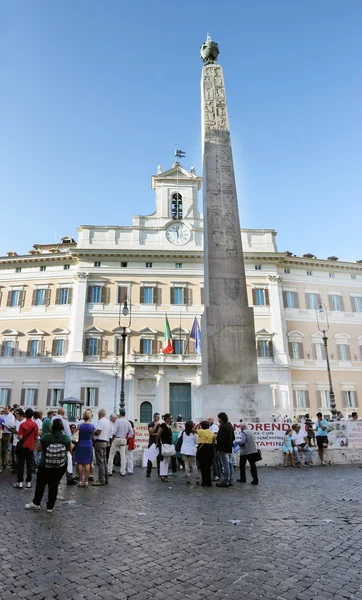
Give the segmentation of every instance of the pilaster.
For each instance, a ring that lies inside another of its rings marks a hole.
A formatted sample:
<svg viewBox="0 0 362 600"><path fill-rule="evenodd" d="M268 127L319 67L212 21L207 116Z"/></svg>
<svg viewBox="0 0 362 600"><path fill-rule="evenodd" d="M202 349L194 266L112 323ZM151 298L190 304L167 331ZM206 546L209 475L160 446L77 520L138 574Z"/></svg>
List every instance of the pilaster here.
<svg viewBox="0 0 362 600"><path fill-rule="evenodd" d="M73 301L70 315L69 324L70 333L68 349L66 358L68 362L83 362L84 358L83 350L84 340L85 315L86 311L87 290L88 278L88 273L84 272L78 272L75 276L73 290Z"/></svg>

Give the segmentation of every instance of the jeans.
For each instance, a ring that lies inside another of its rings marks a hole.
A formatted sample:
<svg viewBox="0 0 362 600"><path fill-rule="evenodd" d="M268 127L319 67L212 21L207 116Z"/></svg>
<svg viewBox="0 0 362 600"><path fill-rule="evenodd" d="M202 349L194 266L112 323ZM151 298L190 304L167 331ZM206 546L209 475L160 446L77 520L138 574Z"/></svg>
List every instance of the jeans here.
<svg viewBox="0 0 362 600"><path fill-rule="evenodd" d="M224 452L219 450L218 452L221 459L222 464L223 468L223 483L228 484L233 483L233 466L232 453L230 453Z"/></svg>
<svg viewBox="0 0 362 600"><path fill-rule="evenodd" d="M198 457L200 465L201 476L202 480L202 485L210 487L212 485L211 480L211 467L213 459L213 445L204 443L204 444L199 445L198 452Z"/></svg>
<svg viewBox="0 0 362 600"><path fill-rule="evenodd" d="M48 485L48 492L47 509L53 509L54 507L57 496L59 484L66 470L66 466L59 468L47 468L39 466L37 475L36 486L33 502L36 506L40 506L42 498L43 497L46 485Z"/></svg>
<svg viewBox="0 0 362 600"><path fill-rule="evenodd" d="M22 483L24 478L24 466L26 462L26 469L27 473L26 482L30 483L32 479L32 473L33 453L34 452L27 448L22 448L18 455L18 463L19 467L18 468L17 479L18 483Z"/></svg>
<svg viewBox="0 0 362 600"><path fill-rule="evenodd" d="M106 454L107 448L107 441L95 441L94 446L96 462L98 469L98 478L100 482L104 483L108 481L108 471Z"/></svg>
<svg viewBox="0 0 362 600"><path fill-rule="evenodd" d="M218 452L214 445L213 450L213 461L212 463L213 477L220 477L222 472L222 465L220 457Z"/></svg>
<svg viewBox="0 0 362 600"><path fill-rule="evenodd" d="M127 442L126 438L114 438L110 451L108 463L108 473L112 473L114 457L118 450L120 454L120 474L125 476L126 468L126 450Z"/></svg>
<svg viewBox="0 0 362 600"><path fill-rule="evenodd" d="M301 457L299 452L303 452L306 453L305 462L305 463L309 463L311 459L311 455L312 451L308 444L303 447L299 446L294 446L293 449L295 457L297 463L301 463Z"/></svg>
<svg viewBox="0 0 362 600"><path fill-rule="evenodd" d="M253 460L250 460L250 456L249 456L245 454L240 456L240 479L242 482L246 482L246 471L245 469L246 463L248 460L250 467L250 471L253 481L258 481L257 469L256 464Z"/></svg>

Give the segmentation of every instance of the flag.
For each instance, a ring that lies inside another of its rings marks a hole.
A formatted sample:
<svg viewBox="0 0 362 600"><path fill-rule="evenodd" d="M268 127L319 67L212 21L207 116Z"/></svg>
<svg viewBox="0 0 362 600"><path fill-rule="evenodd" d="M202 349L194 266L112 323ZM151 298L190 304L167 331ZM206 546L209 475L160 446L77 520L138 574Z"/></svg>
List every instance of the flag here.
<svg viewBox="0 0 362 600"><path fill-rule="evenodd" d="M194 339L195 341L195 351L197 354L201 354L201 333L197 318L195 317L190 335L190 339Z"/></svg>
<svg viewBox="0 0 362 600"><path fill-rule="evenodd" d="M164 343L163 347L162 352L166 354L174 352L172 342L172 336L167 316L166 314L165 326L164 335Z"/></svg>

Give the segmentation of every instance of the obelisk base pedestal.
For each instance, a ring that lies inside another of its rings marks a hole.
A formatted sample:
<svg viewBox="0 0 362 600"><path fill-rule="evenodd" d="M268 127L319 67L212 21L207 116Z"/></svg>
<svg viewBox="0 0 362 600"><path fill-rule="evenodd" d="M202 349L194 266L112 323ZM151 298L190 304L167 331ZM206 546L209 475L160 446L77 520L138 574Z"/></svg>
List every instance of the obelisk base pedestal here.
<svg viewBox="0 0 362 600"><path fill-rule="evenodd" d="M217 417L218 412L225 412L231 422L239 422L240 418L246 421L254 421L258 419L261 421L267 421L271 419L273 412L273 395L270 386L266 384L206 384L199 387L196 393L195 404L196 411L202 413L197 415L198 419L206 419L210 416Z"/></svg>

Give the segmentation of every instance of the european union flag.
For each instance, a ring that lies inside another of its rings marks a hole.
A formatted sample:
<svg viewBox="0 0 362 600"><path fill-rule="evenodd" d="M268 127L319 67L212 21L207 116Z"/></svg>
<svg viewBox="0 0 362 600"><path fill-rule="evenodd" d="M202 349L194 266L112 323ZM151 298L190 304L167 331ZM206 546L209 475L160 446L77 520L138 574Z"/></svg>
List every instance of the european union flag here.
<svg viewBox="0 0 362 600"><path fill-rule="evenodd" d="M190 339L194 339L195 341L195 351L196 353L201 355L201 333L197 318L195 317L190 335Z"/></svg>

